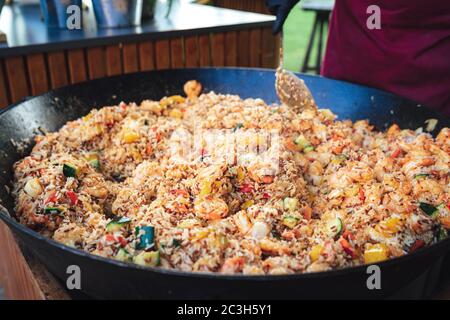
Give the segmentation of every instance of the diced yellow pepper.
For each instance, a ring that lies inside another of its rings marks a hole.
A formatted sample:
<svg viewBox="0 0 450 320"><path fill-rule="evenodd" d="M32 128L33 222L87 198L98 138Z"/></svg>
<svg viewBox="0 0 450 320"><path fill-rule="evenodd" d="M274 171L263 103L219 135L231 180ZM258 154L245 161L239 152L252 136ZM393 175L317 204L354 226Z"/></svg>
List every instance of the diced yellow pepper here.
<svg viewBox="0 0 450 320"><path fill-rule="evenodd" d="M142 156L140 152L136 150L135 150L132 152L132 156L135 161L141 162L142 160Z"/></svg>
<svg viewBox="0 0 450 320"><path fill-rule="evenodd" d="M245 202L244 202L241 207L243 209L241 210L245 210L252 206L254 203L254 201L253 200L249 200Z"/></svg>
<svg viewBox="0 0 450 320"><path fill-rule="evenodd" d="M89 121L93 116L92 112L91 114L90 112L89 114L83 117L82 116L82 121L85 122Z"/></svg>
<svg viewBox="0 0 450 320"><path fill-rule="evenodd" d="M318 260L323 250L323 246L321 245L315 245L311 248L310 255L311 261L314 262Z"/></svg>
<svg viewBox="0 0 450 320"><path fill-rule="evenodd" d="M210 194L211 194L212 190L211 182L204 180L206 181L202 181L202 183L200 185L200 196L206 196Z"/></svg>
<svg viewBox="0 0 450 320"><path fill-rule="evenodd" d="M386 260L389 258L389 251L388 247L384 244L380 243L372 245L371 245L365 250L364 255L364 260L366 264L372 264Z"/></svg>
<svg viewBox="0 0 450 320"><path fill-rule="evenodd" d="M173 109L169 112L169 116L172 118L181 119L183 118L183 112L181 110L177 109Z"/></svg>
<svg viewBox="0 0 450 320"><path fill-rule="evenodd" d="M286 226L291 229L292 229L298 224L299 220L298 218L291 216L287 216L282 220L282 224Z"/></svg>
<svg viewBox="0 0 450 320"><path fill-rule="evenodd" d="M166 107L173 104L178 103L183 103L185 102L185 98L181 96L177 95L173 95L175 96L169 96L171 97L164 98L160 101L160 105L165 108Z"/></svg>
<svg viewBox="0 0 450 320"><path fill-rule="evenodd" d="M193 241L197 241L201 240L205 238L209 235L210 231L206 229L207 230L203 229L205 230L201 230L197 231L192 239Z"/></svg>
<svg viewBox="0 0 450 320"><path fill-rule="evenodd" d="M384 235L385 237L389 237L401 230L402 226L402 221L397 217L393 217L383 221L375 227L375 230L380 233Z"/></svg>
<svg viewBox="0 0 450 320"><path fill-rule="evenodd" d="M125 130L123 134L123 142L128 143L132 143L137 141L138 139L139 141L140 136L137 132L128 130Z"/></svg>
<svg viewBox="0 0 450 320"><path fill-rule="evenodd" d="M358 184L354 184L346 188L344 194L345 192L346 197L353 197L359 194L360 186Z"/></svg>
<svg viewBox="0 0 450 320"><path fill-rule="evenodd" d="M238 182L242 182L245 178L245 173L243 168L242 167L238 167L237 172L237 178Z"/></svg>

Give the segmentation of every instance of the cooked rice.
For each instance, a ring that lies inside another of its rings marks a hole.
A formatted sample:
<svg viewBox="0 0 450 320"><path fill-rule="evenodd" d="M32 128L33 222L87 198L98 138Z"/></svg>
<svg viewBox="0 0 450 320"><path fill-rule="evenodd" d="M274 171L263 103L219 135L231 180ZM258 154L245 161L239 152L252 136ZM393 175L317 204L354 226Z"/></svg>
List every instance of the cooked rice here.
<svg viewBox="0 0 450 320"><path fill-rule="evenodd" d="M148 263L166 268L191 271L254 274L282 274L321 271L377 262L386 259L401 256L445 238L450 225L449 180L450 148L450 128L445 128L434 139L430 134L401 129L395 124L386 132L378 132L366 121L336 121L330 110L307 109L298 115L285 105L268 105L260 99L242 99L237 96L212 93L199 95L198 84L190 82L189 98L173 97L155 101L143 101L140 106L132 103L92 110L86 117L68 123L57 132L36 137L36 144L30 155L15 164L15 178L16 214L22 223L59 242L102 256L132 262L142 253L139 247L141 233L134 231L136 227L153 226L155 231L155 245L147 250L160 253L160 261ZM200 148L189 162L182 163L168 151L178 138L172 132L179 130L192 134L197 129L227 129L237 141L251 130L277 132L281 138L278 153L277 172L255 158L246 165L239 165L237 161L212 163L206 160L215 151L225 147L222 142ZM132 220L118 230L108 231L107 224L126 216ZM76 177L66 177L62 171L65 163L77 168ZM91 165L98 157L100 168ZM432 213L423 211L432 207Z"/></svg>

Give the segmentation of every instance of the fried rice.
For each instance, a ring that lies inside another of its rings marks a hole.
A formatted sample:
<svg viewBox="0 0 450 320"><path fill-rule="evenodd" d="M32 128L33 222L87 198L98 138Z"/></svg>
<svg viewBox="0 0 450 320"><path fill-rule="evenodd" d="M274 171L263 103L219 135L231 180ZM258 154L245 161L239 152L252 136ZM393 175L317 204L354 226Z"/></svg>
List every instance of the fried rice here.
<svg viewBox="0 0 450 320"><path fill-rule="evenodd" d="M30 155L15 164L15 182L16 214L21 223L59 242L97 255L140 265L199 272L258 274L283 274L324 271L378 262L410 253L446 238L450 223L449 177L450 153L450 128L444 128L435 138L426 132L403 129L394 124L385 132L376 131L367 121L337 121L332 111L314 108L297 112L285 105L268 105L260 99L242 99L238 96L210 93L200 94L201 84L192 80L185 87L187 97L173 96L157 101L144 101L139 105L132 103L95 109L83 118L69 122L58 131L35 137L36 143ZM195 145L189 141L198 132L212 131L226 132L226 139L218 135L208 143L203 135ZM259 153L237 154L238 146L256 145ZM258 149L267 132L271 132L272 146ZM188 154L181 157L178 152L183 143L190 146Z"/></svg>

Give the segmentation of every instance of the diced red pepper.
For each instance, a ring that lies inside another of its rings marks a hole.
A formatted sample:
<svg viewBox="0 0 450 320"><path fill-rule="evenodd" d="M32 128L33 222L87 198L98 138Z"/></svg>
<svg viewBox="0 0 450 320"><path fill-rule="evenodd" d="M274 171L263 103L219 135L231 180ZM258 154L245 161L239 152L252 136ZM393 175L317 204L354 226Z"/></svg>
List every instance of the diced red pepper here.
<svg viewBox="0 0 450 320"><path fill-rule="evenodd" d="M67 191L66 194L70 201L72 205L77 205L78 203L78 197L76 193L72 191Z"/></svg>
<svg viewBox="0 0 450 320"><path fill-rule="evenodd" d="M363 188L360 188L359 191L359 199L364 202L366 198L365 193Z"/></svg>
<svg viewBox="0 0 450 320"><path fill-rule="evenodd" d="M56 195L56 191L51 191L50 195L47 198L44 202L44 206L45 205L49 203L57 203L58 200Z"/></svg>
<svg viewBox="0 0 450 320"><path fill-rule="evenodd" d="M116 239L119 244L123 247L125 247L127 244L127 242L125 238L121 236L117 236Z"/></svg>
<svg viewBox="0 0 450 320"><path fill-rule="evenodd" d="M266 199L267 200L271 198L270 194L268 193L264 193L263 195L263 199Z"/></svg>
<svg viewBox="0 0 450 320"><path fill-rule="evenodd" d="M446 205L449 210L450 210L450 202L448 202L447 205Z"/></svg>
<svg viewBox="0 0 450 320"><path fill-rule="evenodd" d="M423 240L419 239L414 242L410 248L410 253L414 252L420 249L425 246L425 242Z"/></svg>
<svg viewBox="0 0 450 320"><path fill-rule="evenodd" d="M113 234L107 234L105 237L106 242L113 243L115 242L115 238Z"/></svg>
<svg viewBox="0 0 450 320"><path fill-rule="evenodd" d="M340 243L345 253L346 253L352 257L352 259L356 258L356 252L355 250L346 239L342 238L340 239Z"/></svg>
<svg viewBox="0 0 450 320"><path fill-rule="evenodd" d="M400 156L402 152L403 151L399 148L397 149L391 154L391 158L395 159L396 158Z"/></svg>
<svg viewBox="0 0 450 320"><path fill-rule="evenodd" d="M252 186L249 184L244 184L240 187L240 191L243 193L251 193L253 190Z"/></svg>

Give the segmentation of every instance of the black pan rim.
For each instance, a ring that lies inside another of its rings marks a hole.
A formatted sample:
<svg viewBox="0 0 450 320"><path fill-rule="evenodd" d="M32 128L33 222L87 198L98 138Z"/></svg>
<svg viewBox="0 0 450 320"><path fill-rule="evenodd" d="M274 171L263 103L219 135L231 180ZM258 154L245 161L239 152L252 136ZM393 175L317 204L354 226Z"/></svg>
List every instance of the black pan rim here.
<svg viewBox="0 0 450 320"><path fill-rule="evenodd" d="M113 265L117 267L157 273L161 275L169 275L181 277L208 279L218 279L232 281L267 281L290 280L313 279L334 277L357 273L365 274L369 265L363 265L321 272L303 273L298 273L283 275L250 275L236 274L232 275L219 273L193 272L187 272L174 269L165 269L157 267L145 267L130 263L121 262L116 260L95 255L83 250L73 248L46 237L31 229L21 224L4 208L0 206L0 219L4 221L14 232L20 231L37 240L59 249L81 257ZM28 97L7 107L0 111L0 117L6 113L21 105L24 101L30 101L48 95L52 96L56 95L60 92L74 87L92 85L106 79L122 78L135 75L163 72L175 72L205 70L221 70L240 71L238 70L275 73L274 69L256 68L214 67L206 67L202 68L189 68L179 69L157 70L131 73L126 75L121 75L90 80L79 83L58 88L37 96ZM445 252L450 252L450 237L444 240L412 253L391 259L375 264L381 268L402 263L418 257L430 254L435 251L446 248ZM303 76L311 78L323 78L328 80L352 85L353 86L367 88L361 85L339 80L325 78L320 76L301 74ZM394 94L375 88L369 88L374 91L395 96ZM426 107L418 103L415 104L425 109ZM445 118L445 116L440 115L433 111L437 115Z"/></svg>

